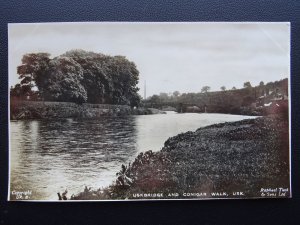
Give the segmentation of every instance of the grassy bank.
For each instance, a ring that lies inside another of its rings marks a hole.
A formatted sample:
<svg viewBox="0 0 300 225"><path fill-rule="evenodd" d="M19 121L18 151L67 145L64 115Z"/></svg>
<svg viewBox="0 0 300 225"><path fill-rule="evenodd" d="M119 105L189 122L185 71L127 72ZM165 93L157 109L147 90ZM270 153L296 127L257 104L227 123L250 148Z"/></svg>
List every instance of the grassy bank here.
<svg viewBox="0 0 300 225"><path fill-rule="evenodd" d="M206 197L211 197L211 192L226 192L230 198L233 191L243 191L245 197L255 197L259 196L261 188L284 188L289 187L289 144L288 119L277 115L229 123L223 123L201 128L194 132L187 132L168 139L161 150L157 152L149 151L138 155L133 163L126 166L122 165L122 169L117 175L116 182L108 188L96 190L91 190L87 188L82 192L72 196L72 200L129 199L135 199L136 194L143 193L161 193L163 197L145 197L149 198L185 198L181 193L206 193ZM178 195L169 196L171 193L178 193Z"/></svg>
<svg viewBox="0 0 300 225"><path fill-rule="evenodd" d="M78 104L70 102L58 102L36 101L21 101L11 100L10 109L10 118L14 120L35 119L49 119L70 118L93 119L102 117L107 116L119 116L136 115L155 114L162 113L162 111L156 109L152 109L138 108L134 109L129 106L125 105L98 104Z"/></svg>

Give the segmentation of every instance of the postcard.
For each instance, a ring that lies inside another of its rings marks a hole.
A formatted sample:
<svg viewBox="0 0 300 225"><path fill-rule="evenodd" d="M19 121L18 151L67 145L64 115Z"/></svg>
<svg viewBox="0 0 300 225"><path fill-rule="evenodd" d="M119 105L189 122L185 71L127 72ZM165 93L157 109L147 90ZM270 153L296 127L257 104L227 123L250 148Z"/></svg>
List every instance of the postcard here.
<svg viewBox="0 0 300 225"><path fill-rule="evenodd" d="M8 201L83 201L189 200L270 198L291 198L290 107L290 22L81 22L64 23L22 23L8 24L9 88L9 188Z"/></svg>

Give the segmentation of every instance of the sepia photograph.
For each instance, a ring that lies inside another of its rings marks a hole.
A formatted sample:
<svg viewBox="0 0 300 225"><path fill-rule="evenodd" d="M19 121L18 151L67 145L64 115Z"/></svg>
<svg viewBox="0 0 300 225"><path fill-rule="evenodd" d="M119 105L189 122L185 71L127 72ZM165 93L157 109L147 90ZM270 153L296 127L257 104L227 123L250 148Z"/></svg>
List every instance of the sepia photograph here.
<svg viewBox="0 0 300 225"><path fill-rule="evenodd" d="M8 23L9 117L9 180L8 201L86 201L189 200L276 198L291 198L290 110L290 22L71 22L67 23Z"/></svg>

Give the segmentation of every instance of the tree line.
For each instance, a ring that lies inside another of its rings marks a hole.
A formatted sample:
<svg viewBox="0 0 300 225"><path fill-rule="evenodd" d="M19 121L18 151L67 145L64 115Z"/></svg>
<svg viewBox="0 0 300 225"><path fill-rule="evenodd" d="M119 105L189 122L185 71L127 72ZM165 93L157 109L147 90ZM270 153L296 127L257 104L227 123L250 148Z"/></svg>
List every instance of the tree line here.
<svg viewBox="0 0 300 225"><path fill-rule="evenodd" d="M82 50L72 50L51 59L49 53L35 53L25 54L22 59L22 64L17 67L17 72L21 81L11 88L11 97L23 97L27 95L47 101L59 101L81 103L90 103L97 104L101 103L112 104L124 104L134 106L139 104L141 98L138 93L139 72L134 62L130 61L123 56L110 56L99 53L90 52Z"/></svg>
<svg viewBox="0 0 300 225"><path fill-rule="evenodd" d="M187 104L199 106L206 106L214 112L227 113L235 113L239 114L242 108L251 106L251 104L256 103L262 98L266 99L267 102L274 98L281 98L288 95L288 79L286 78L279 81L264 83L262 80L257 86L253 86L249 81L244 82L243 87L244 88L238 89L234 87L231 89L226 90L225 86L220 87L220 91L216 91L212 92L209 86L203 86L198 93L180 93L179 91L175 91L169 94L165 93L156 94L149 97L143 101L146 105L154 107L159 107L167 105L172 105Z"/></svg>

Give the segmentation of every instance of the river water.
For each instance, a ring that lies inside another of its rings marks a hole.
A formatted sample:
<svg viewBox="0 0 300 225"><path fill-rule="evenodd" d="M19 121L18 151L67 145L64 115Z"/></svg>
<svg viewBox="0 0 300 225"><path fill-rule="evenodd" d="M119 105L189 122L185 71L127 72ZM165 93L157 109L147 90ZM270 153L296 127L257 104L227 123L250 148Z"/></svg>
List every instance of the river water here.
<svg viewBox="0 0 300 225"><path fill-rule="evenodd" d="M37 200L58 200L57 192L62 192L67 188L69 197L72 193L77 193L83 190L86 185L95 189L107 186L115 180L115 175L120 169L122 164L127 164L135 158L139 152L150 150L157 151L161 149L165 141L170 137L186 131L194 131L200 127L218 123L236 121L254 117L236 115L220 114L198 114L194 113L180 114L169 112L167 114L145 115L89 120L74 120L70 119L56 120L42 120L10 121L10 191L31 191L30 199Z"/></svg>

